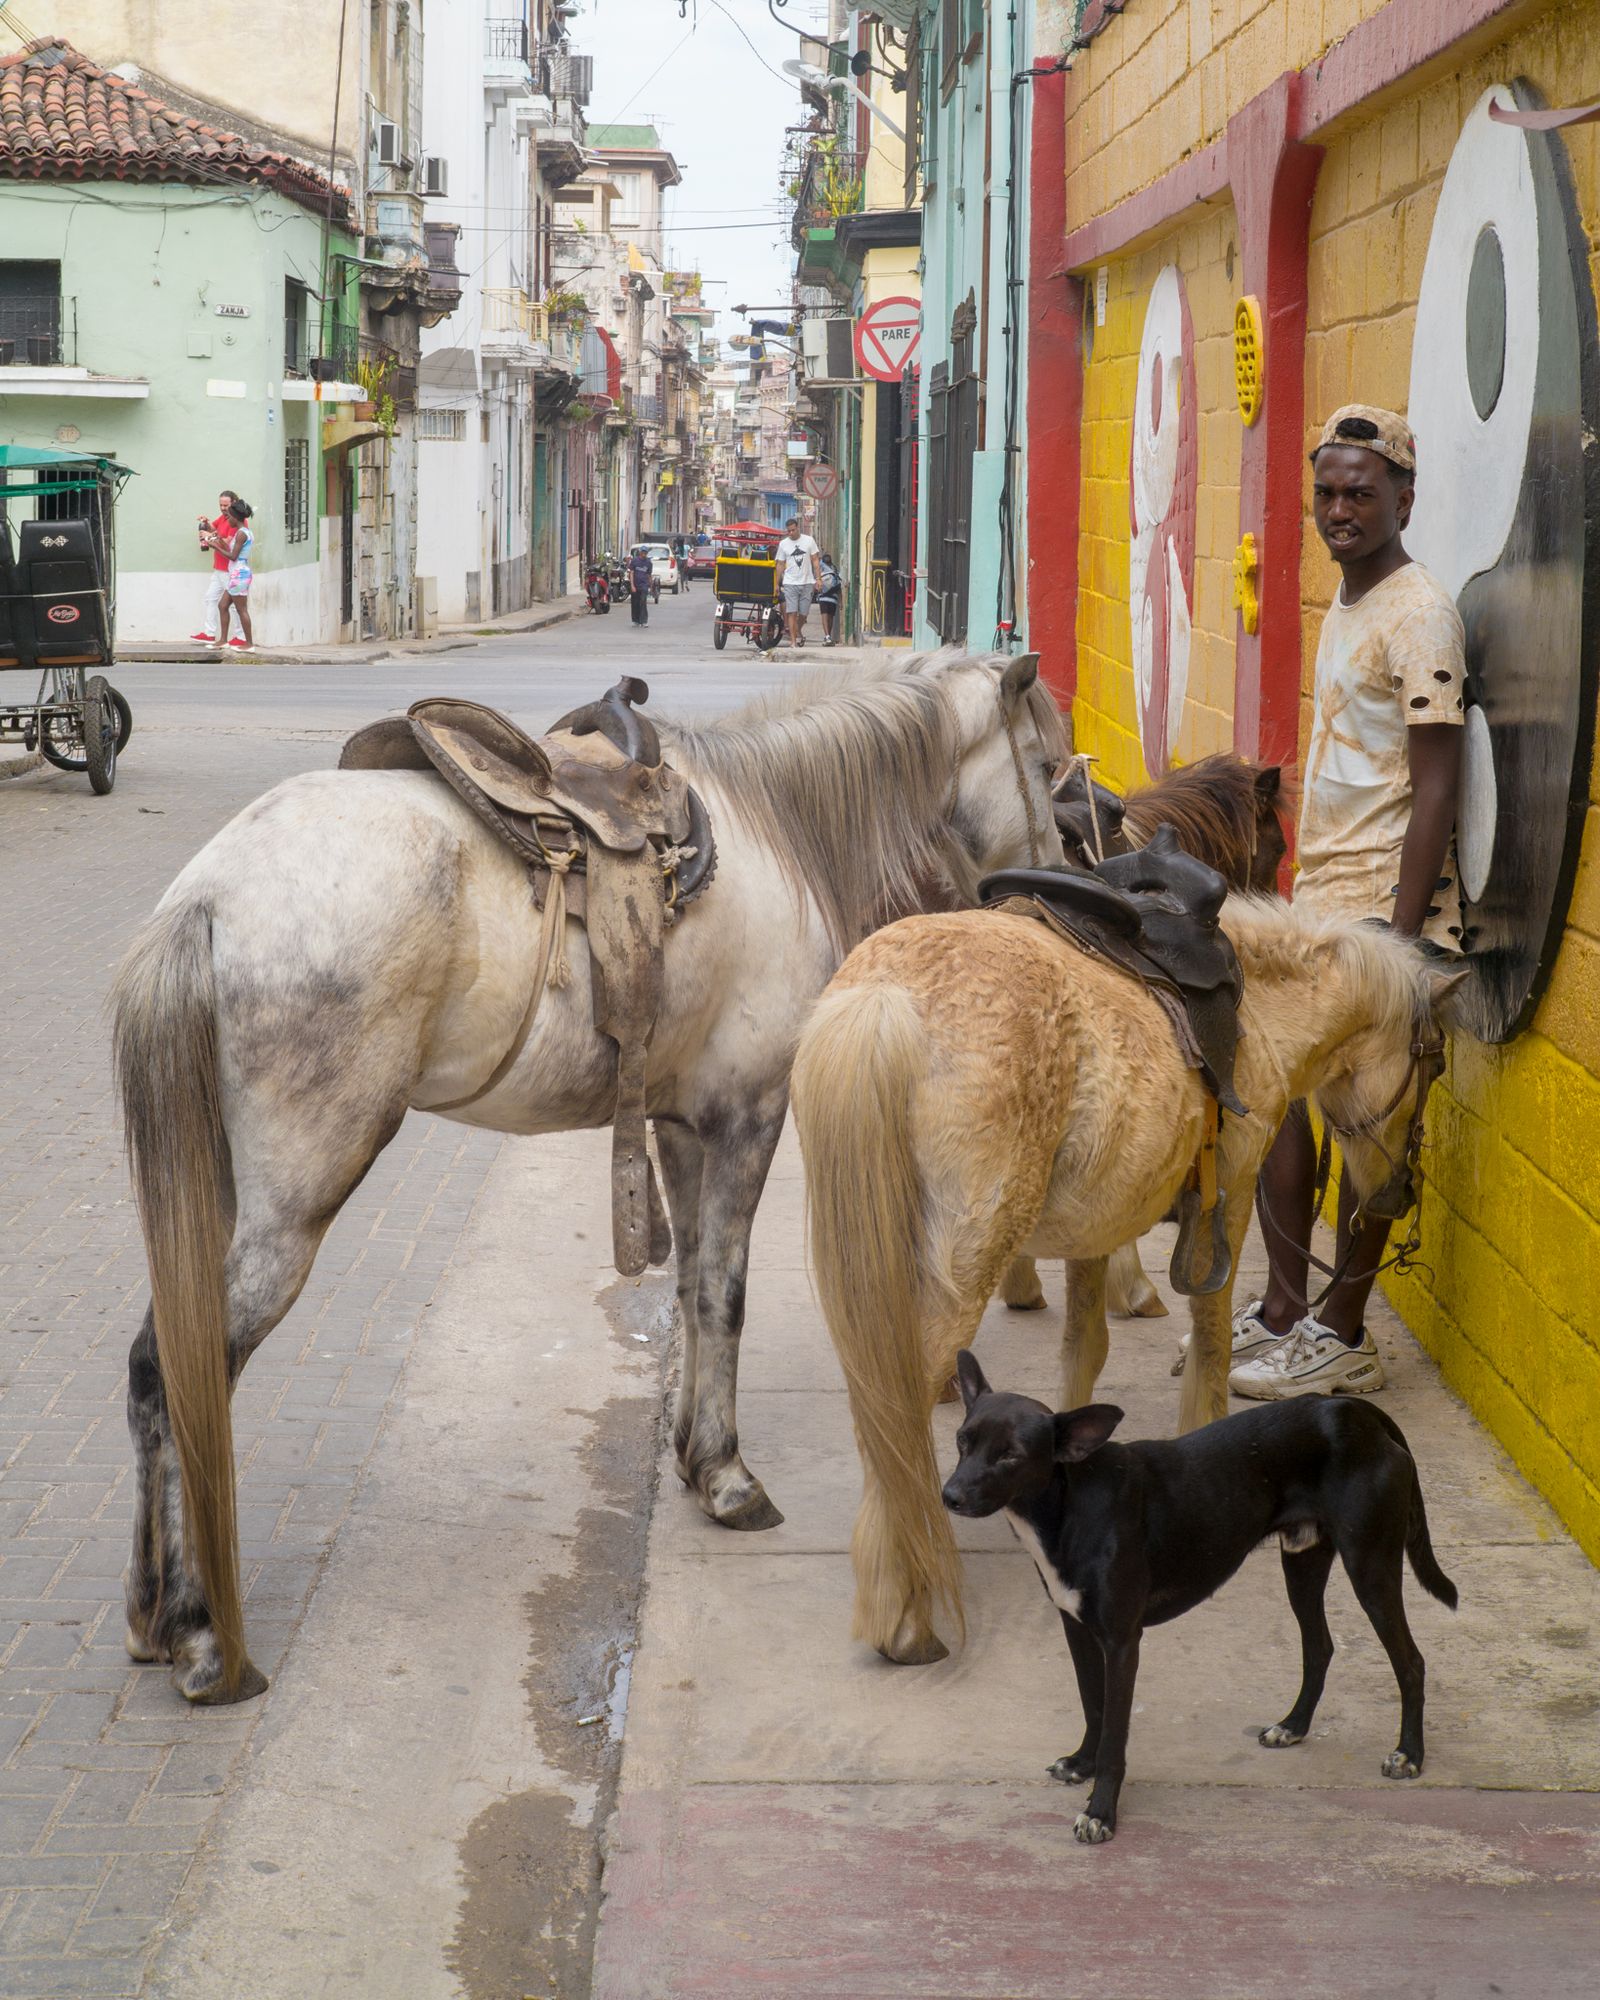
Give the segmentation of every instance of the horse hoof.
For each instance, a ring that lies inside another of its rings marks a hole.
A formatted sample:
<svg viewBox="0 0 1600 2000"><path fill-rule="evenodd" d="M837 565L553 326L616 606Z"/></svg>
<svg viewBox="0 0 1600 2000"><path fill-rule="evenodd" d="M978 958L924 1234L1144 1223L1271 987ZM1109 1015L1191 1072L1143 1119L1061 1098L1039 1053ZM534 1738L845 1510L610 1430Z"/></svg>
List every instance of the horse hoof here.
<svg viewBox="0 0 1600 2000"><path fill-rule="evenodd" d="M1296 1732L1286 1723L1279 1723L1263 1729L1259 1732L1258 1740L1263 1747L1273 1748L1294 1746L1306 1740L1304 1732Z"/></svg>
<svg viewBox="0 0 1600 2000"><path fill-rule="evenodd" d="M758 1484L745 1498L730 1508L716 1511L712 1517L720 1526L741 1531L760 1531L770 1529L782 1524L784 1517Z"/></svg>
<svg viewBox="0 0 1600 2000"><path fill-rule="evenodd" d="M1035 1296L1016 1298L1006 1298L1004 1302L1008 1310L1019 1312L1041 1311L1047 1307L1047 1300L1040 1290Z"/></svg>
<svg viewBox="0 0 1600 2000"><path fill-rule="evenodd" d="M1381 1766L1381 1773L1386 1778L1400 1780L1412 1780L1421 1776L1421 1759L1414 1761L1401 1750L1397 1749L1385 1757Z"/></svg>
<svg viewBox="0 0 1600 2000"><path fill-rule="evenodd" d="M219 1664L214 1657L209 1657L191 1666L174 1672L173 1683L191 1706L226 1706L241 1703L263 1694L269 1685L268 1680L247 1657L243 1664L237 1688L230 1691L223 1680Z"/></svg>
<svg viewBox="0 0 1600 2000"><path fill-rule="evenodd" d="M130 1659L141 1664L155 1663L163 1657L150 1641L137 1631L131 1623L125 1627L124 1647Z"/></svg>
<svg viewBox="0 0 1600 2000"><path fill-rule="evenodd" d="M936 1634L930 1633L922 1636L877 1647L878 1652L893 1665L931 1665L949 1657L949 1648Z"/></svg>

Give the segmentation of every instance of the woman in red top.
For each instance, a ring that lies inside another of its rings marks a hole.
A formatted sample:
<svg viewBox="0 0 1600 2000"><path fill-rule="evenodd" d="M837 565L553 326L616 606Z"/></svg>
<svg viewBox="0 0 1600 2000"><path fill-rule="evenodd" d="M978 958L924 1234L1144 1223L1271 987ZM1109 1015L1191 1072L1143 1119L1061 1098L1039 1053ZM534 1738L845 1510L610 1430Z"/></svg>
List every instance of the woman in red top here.
<svg viewBox="0 0 1600 2000"><path fill-rule="evenodd" d="M192 640L220 646L227 636L223 621L222 600L226 592L229 557L227 551L236 531L229 517L229 509L239 497L231 490L223 489L219 496L219 511L216 518L199 517L199 545L202 551L212 550L212 571L205 599L203 622L205 629L190 634Z"/></svg>

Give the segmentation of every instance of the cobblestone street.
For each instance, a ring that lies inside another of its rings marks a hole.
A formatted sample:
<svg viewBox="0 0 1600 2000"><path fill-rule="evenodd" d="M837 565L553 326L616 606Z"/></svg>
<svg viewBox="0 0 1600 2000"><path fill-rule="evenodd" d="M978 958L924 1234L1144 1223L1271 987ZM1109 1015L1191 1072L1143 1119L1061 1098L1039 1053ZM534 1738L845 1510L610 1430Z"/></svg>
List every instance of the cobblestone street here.
<svg viewBox="0 0 1600 2000"><path fill-rule="evenodd" d="M0 982L8 1050L0 1092L0 1765L0 1991L9 1996L137 1994L148 1954L259 1718L261 1706L186 1714L161 1669L131 1667L124 1652L120 1585L130 1536L130 1455L123 1411L127 1346L146 1304L145 1266L113 1102L102 999L126 942L182 864L241 806L286 774L331 763L349 730L422 694L456 688L538 725L604 688L620 668L648 672L661 709L723 706L749 691L754 656L704 667L704 596L663 604L645 635L618 621L570 624L448 656L351 668L122 667L115 676L133 704L136 728L111 797L93 798L84 780L48 771L0 787L5 943ZM275 1678L369 1458L421 1323L504 1143L499 1137L413 1114L331 1229L299 1305L246 1371L235 1406L251 1647Z"/></svg>

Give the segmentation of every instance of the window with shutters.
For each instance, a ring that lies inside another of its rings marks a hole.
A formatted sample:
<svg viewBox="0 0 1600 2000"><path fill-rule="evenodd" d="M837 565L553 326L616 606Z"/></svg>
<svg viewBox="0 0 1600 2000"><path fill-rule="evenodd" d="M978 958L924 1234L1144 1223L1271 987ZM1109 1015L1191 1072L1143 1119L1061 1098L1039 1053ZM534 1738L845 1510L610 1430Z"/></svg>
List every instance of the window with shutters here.
<svg viewBox="0 0 1600 2000"><path fill-rule="evenodd" d="M286 543L296 543L308 540L310 531L310 471L309 440L292 438L285 447L284 506L283 514Z"/></svg>
<svg viewBox="0 0 1600 2000"><path fill-rule="evenodd" d="M964 642L968 620L973 462L977 444L979 384L974 355L977 310L971 292L953 317L951 359L933 368L928 376L927 595L929 621L945 642Z"/></svg>
<svg viewBox="0 0 1600 2000"><path fill-rule="evenodd" d="M941 14L939 54L941 99L947 99L953 90L965 41L965 22L966 0L941 0Z"/></svg>
<svg viewBox="0 0 1600 2000"><path fill-rule="evenodd" d="M907 35L904 63L906 80L904 123L906 136L904 150L905 165L904 199L907 209L916 206L918 176L920 160L923 50L920 14L914 17Z"/></svg>

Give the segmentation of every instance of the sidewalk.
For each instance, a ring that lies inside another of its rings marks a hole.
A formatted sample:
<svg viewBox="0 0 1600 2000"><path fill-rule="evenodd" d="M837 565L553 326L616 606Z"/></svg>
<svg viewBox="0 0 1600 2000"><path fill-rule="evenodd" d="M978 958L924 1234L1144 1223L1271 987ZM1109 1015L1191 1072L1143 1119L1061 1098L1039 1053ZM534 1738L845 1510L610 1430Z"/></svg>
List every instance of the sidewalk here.
<svg viewBox="0 0 1600 2000"><path fill-rule="evenodd" d="M351 665L457 651L470 647L480 638L538 631L578 616L587 608L582 599L572 598L539 605L477 623L443 624L437 637L426 639L385 639L338 644L279 647L262 644L239 656L195 641L130 643L118 647L118 661L165 664L211 664L223 657L233 658L236 664L319 665Z"/></svg>
<svg viewBox="0 0 1600 2000"><path fill-rule="evenodd" d="M1462 1591L1456 1618L1407 1580L1408 1612L1429 1668L1428 1771L1415 1786L1378 1776L1399 1724L1393 1676L1339 1569L1328 1593L1337 1654L1311 1741L1291 1751L1263 1751L1253 1733L1286 1710L1299 1678L1298 1642L1274 1549L1259 1551L1216 1600L1146 1639L1118 1837L1097 1849L1071 1839L1082 1791L1049 1781L1044 1767L1078 1740L1080 1715L1059 1621L1003 1522L963 1523L970 1625L966 1649L930 1669L892 1668L850 1641L849 1537L860 1481L841 1380L804 1272L799 1156L789 1135L758 1218L741 1370L740 1447L788 1518L769 1534L731 1535L708 1524L663 1465L595 1964L594 2000L749 2000L758 1993L820 2000L1214 1996L1537 1996L1592 1994L1595 1894L1600 1885L1600 1578L1385 1308L1374 1324L1391 1382L1382 1399L1416 1450L1440 1561ZM1126 1408L1131 1437L1170 1431L1179 1386L1167 1374L1183 1319L1115 1323L1101 1396ZM1049 1314L988 1313L979 1346L991 1380L1054 1400L1061 1268L1045 1269ZM935 1419L947 1463L958 1412L942 1407Z"/></svg>

